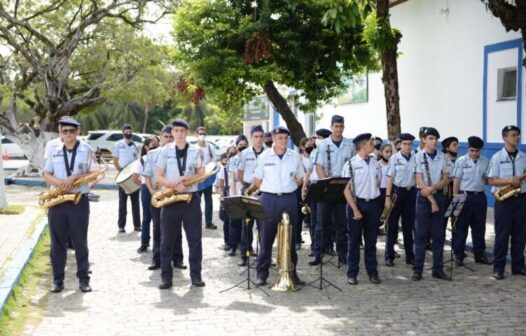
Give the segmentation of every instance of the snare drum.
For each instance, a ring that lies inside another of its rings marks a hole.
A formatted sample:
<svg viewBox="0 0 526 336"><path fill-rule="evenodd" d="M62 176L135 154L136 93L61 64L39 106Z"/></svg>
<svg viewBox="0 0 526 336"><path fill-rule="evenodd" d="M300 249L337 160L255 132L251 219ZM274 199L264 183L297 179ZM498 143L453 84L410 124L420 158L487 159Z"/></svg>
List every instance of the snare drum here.
<svg viewBox="0 0 526 336"><path fill-rule="evenodd" d="M131 162L122 169L116 176L115 181L128 195L138 190L141 186L134 181L133 176L135 165L137 164L137 160Z"/></svg>

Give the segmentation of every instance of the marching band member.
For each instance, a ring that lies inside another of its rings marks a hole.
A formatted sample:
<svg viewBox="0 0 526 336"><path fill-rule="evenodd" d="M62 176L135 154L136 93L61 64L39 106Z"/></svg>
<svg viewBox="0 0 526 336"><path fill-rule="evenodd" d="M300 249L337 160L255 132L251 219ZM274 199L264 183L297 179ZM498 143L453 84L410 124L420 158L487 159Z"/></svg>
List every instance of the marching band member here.
<svg viewBox="0 0 526 336"><path fill-rule="evenodd" d="M388 165L390 157L392 156L393 148L391 144L384 144L380 146L380 150L378 154L375 158L376 158L381 168L382 178L380 184L380 203L381 209L380 213L382 213L385 202L386 195L387 175ZM379 234L385 234L384 230L379 230ZM379 227L383 224L379 221Z"/></svg>
<svg viewBox="0 0 526 336"><path fill-rule="evenodd" d="M198 138L196 145L202 151L203 155L203 161L206 166L209 162L215 162L215 152L211 145L206 142L206 128L201 126L196 129L196 131ZM203 197L204 194L205 210L205 229L217 229L217 226L212 223L213 205L212 192L213 194L213 185L210 185L204 189L199 191L199 196Z"/></svg>
<svg viewBox="0 0 526 336"><path fill-rule="evenodd" d="M239 160L240 153L237 146L232 146L227 149L228 162L227 167L227 171L229 183L229 196L237 196L241 195L240 190L239 182L237 180L237 167ZM228 240L230 249L228 253L229 256L234 256L238 247L239 247L241 241L242 221L241 219L229 219L229 236ZM244 140L240 140L238 143L241 148L244 144ZM242 259L241 265L245 265ZM238 139L240 138L238 135Z"/></svg>
<svg viewBox="0 0 526 336"><path fill-rule="evenodd" d="M197 185L185 186L184 182L190 178L204 173L204 168L199 158L199 152L197 148L189 145L186 139L189 127L186 121L179 119L172 121L172 134L176 142L168 144L161 150L157 163L157 175L159 184L167 188L173 189L180 193L189 193L193 196L190 202L174 202L161 208L161 276L162 280L159 289L169 289L172 285L173 270L171 264L175 238L182 225L186 235L189 251L190 274L192 285L203 288L205 284L201 277L202 257L202 214L200 206L200 200L197 194Z"/></svg>
<svg viewBox="0 0 526 336"><path fill-rule="evenodd" d="M442 147L442 151L446 156L448 170L451 174L450 175L449 180L444 189L444 193L446 201L445 206L446 210L449 206L453 198L453 188L454 178L453 174L456 160L458 155L458 144L459 140L455 137L449 137L444 139L441 143ZM447 224L450 218L444 218L444 230L446 230Z"/></svg>
<svg viewBox="0 0 526 336"><path fill-rule="evenodd" d="M304 197L303 192L303 187L307 178L307 176L312 169L312 161L310 160L310 156L314 149L314 145L311 139L307 137L303 137L299 143L299 152L303 168L306 175L305 175L301 184L296 191L296 195L298 200L298 223L294 224L297 225L296 238L296 249L301 249L301 245L303 242L301 235L304 221L310 226L310 213L305 215L302 211Z"/></svg>
<svg viewBox="0 0 526 336"><path fill-rule="evenodd" d="M222 153L220 159L221 167L217 175L217 185L220 196L225 197L230 196L230 187L228 169L228 153ZM224 251L230 251L232 248L229 242L229 223L230 219L223 206L220 206L219 214L219 218L223 221L223 227ZM232 256L236 254L234 249Z"/></svg>
<svg viewBox="0 0 526 336"><path fill-rule="evenodd" d="M524 252L526 240L526 184L524 177L526 170L526 154L518 149L521 131L517 126L505 126L502 131L502 137L504 141L504 148L491 157L488 175L488 183L493 186L494 193L500 187L508 186L512 188L520 188L520 192L516 195L495 203L494 213L495 217L495 237L493 270L495 279L500 280L504 278L504 273L508 248L508 241L511 241L511 267L513 275L526 275L526 269L524 265Z"/></svg>
<svg viewBox="0 0 526 336"><path fill-rule="evenodd" d="M360 250L360 244L363 232L364 242L364 258L366 270L370 280L374 285L381 282L378 276L376 254L376 246L379 222L381 210L379 185L381 180L381 169L376 159L370 156L374 149L370 132L356 136L353 140L357 154L351 159L346 162L343 168L343 177L350 177L349 183L343 192L348 203L347 210L347 218L349 229L349 241L347 261L348 268L347 275L349 284L354 285L358 284L357 279L359 270Z"/></svg>
<svg viewBox="0 0 526 336"><path fill-rule="evenodd" d="M268 132L264 134L264 140L265 148L268 149L272 148L273 143L272 139L272 135L271 132Z"/></svg>
<svg viewBox="0 0 526 336"><path fill-rule="evenodd" d="M254 176L254 182L261 190L260 202L268 215L268 219L260 221L260 237L261 247L257 261L257 286L264 286L267 282L272 254L272 246L276 236L278 225L282 212L288 212L291 223L297 222L297 209L298 203L295 191L305 175L299 155L287 148L288 140L290 133L286 128L278 127L272 131L273 148L265 152L259 156ZM296 249L291 248L291 257L294 267L294 282L299 285L304 285L297 275L296 271L297 259ZM293 224L292 231L292 246L295 246L295 229Z"/></svg>
<svg viewBox="0 0 526 336"><path fill-rule="evenodd" d="M470 226L474 249L475 263L492 264L485 255L485 229L486 223L487 201L485 193L485 189L487 184L486 175L490 160L480 155L481 149L484 144L482 139L475 136L468 137L468 154L461 157L456 161L454 171L454 182L453 193L456 195L461 193L466 194L466 200L455 226L452 231L452 247L454 251L454 261L457 266L463 265L463 261L467 235Z"/></svg>
<svg viewBox="0 0 526 336"><path fill-rule="evenodd" d="M59 120L62 143L57 142L50 150L50 154L46 161L44 169L44 178L49 185L66 191L70 193L82 193L80 203L65 202L49 208L48 217L51 239L51 261L53 272L53 285L50 292L58 293L64 289L65 268L67 255L66 245L70 236L75 248L75 255L77 263L77 276L79 280L79 287L82 292L91 292L89 270L87 235L89 220L89 201L87 197L90 188L88 184L83 184L77 188L73 188L73 183L77 180L98 169L98 165L91 148L85 143L77 140L77 133L80 125L74 118L66 117Z"/></svg>

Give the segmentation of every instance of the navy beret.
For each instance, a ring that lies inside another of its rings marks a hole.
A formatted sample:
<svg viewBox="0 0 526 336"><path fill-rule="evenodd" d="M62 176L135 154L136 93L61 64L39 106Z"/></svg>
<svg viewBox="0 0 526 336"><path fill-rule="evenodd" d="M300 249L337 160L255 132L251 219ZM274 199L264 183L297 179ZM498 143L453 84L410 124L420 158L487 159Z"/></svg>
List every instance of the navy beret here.
<svg viewBox="0 0 526 336"><path fill-rule="evenodd" d="M189 125L188 124L185 120L181 119L176 119L171 122L172 127L183 127L187 129L187 130L189 129Z"/></svg>
<svg viewBox="0 0 526 336"><path fill-rule="evenodd" d="M260 132L264 133L264 131L261 125L255 125L251 127L251 129L250 133L252 134L256 132Z"/></svg>
<svg viewBox="0 0 526 336"><path fill-rule="evenodd" d="M59 124L62 125L68 125L78 127L76 128L80 127L80 123L76 120L69 116L64 116L59 119Z"/></svg>
<svg viewBox="0 0 526 336"><path fill-rule="evenodd" d="M331 119L331 125L335 123L344 123L344 118L342 116L338 115L333 115Z"/></svg>
<svg viewBox="0 0 526 336"><path fill-rule="evenodd" d="M132 128L130 124L127 123L123 125L122 128L123 131L128 129L131 130Z"/></svg>
<svg viewBox="0 0 526 336"><path fill-rule="evenodd" d="M402 133L401 135L400 133L399 140L402 141L411 141L415 140L415 138L412 134L408 133Z"/></svg>
<svg viewBox="0 0 526 336"><path fill-rule="evenodd" d="M240 134L236 139L235 143L236 145L240 143L238 142L244 141L248 142L248 140L246 136L242 134Z"/></svg>
<svg viewBox="0 0 526 336"><path fill-rule="evenodd" d="M286 128L281 126L278 126L272 130L272 135L283 134L285 134L290 135L290 131Z"/></svg>
<svg viewBox="0 0 526 336"><path fill-rule="evenodd" d="M333 133L330 130L323 128L316 130L315 134L324 138L328 138Z"/></svg>
<svg viewBox="0 0 526 336"><path fill-rule="evenodd" d="M161 133L171 133L172 129L173 128L169 125L165 125L161 130Z"/></svg>
<svg viewBox="0 0 526 336"><path fill-rule="evenodd" d="M441 143L441 144L444 150L445 149L453 142L457 142L458 143L459 141L457 137L446 137Z"/></svg>
<svg viewBox="0 0 526 336"><path fill-rule="evenodd" d="M513 125L507 125L509 126L505 126L502 130L502 134L503 136L509 132L510 131L517 131L520 135L521 133L521 132L519 128Z"/></svg>
<svg viewBox="0 0 526 336"><path fill-rule="evenodd" d="M271 137L272 136L271 132L266 132L264 135L264 137Z"/></svg>
<svg viewBox="0 0 526 336"><path fill-rule="evenodd" d="M423 127L420 127L419 132L419 137L421 138L425 137L425 130L429 127L425 126L421 126Z"/></svg>
<svg viewBox="0 0 526 336"><path fill-rule="evenodd" d="M402 141L399 137L395 139L394 144L397 145L401 143Z"/></svg>
<svg viewBox="0 0 526 336"><path fill-rule="evenodd" d="M381 138L377 136L373 136L372 139L373 140L377 140L381 142L383 142L382 138Z"/></svg>
<svg viewBox="0 0 526 336"><path fill-rule="evenodd" d="M484 142L483 141L480 137L474 136L470 136L468 139L468 147L474 148L476 149L480 149L484 146Z"/></svg>
<svg viewBox="0 0 526 336"><path fill-rule="evenodd" d="M372 134L370 133L364 133L356 136L353 140L353 144L356 144L362 141L366 140L370 140L372 136Z"/></svg>
<svg viewBox="0 0 526 336"><path fill-rule="evenodd" d="M437 137L437 139L440 138L440 134L439 134L438 130L432 127L426 127L424 131L423 132L423 137L426 137L430 135Z"/></svg>

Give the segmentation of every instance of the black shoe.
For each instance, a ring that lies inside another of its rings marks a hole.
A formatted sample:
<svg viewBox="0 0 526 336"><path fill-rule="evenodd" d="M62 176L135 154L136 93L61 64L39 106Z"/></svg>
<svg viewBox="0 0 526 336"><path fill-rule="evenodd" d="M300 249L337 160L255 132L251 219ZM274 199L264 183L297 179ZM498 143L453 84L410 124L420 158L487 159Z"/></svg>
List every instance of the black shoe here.
<svg viewBox="0 0 526 336"><path fill-rule="evenodd" d="M137 253L142 253L146 251L147 251L148 246L146 245L142 245L137 249Z"/></svg>
<svg viewBox="0 0 526 336"><path fill-rule="evenodd" d="M310 257L314 257L316 255L314 251L311 251L308 256Z"/></svg>
<svg viewBox="0 0 526 336"><path fill-rule="evenodd" d="M157 287L162 290L171 288L172 286L172 282L168 281L162 281L160 285Z"/></svg>
<svg viewBox="0 0 526 336"><path fill-rule="evenodd" d="M139 227L134 227L134 231L139 232L141 231L141 228Z"/></svg>
<svg viewBox="0 0 526 336"><path fill-rule="evenodd" d="M414 265L414 259L407 259L406 262L407 265Z"/></svg>
<svg viewBox="0 0 526 336"><path fill-rule="evenodd" d="M462 259L458 258L454 258L454 262L455 266L458 266L459 267L464 265L464 263Z"/></svg>
<svg viewBox="0 0 526 336"><path fill-rule="evenodd" d="M348 283L351 285L357 285L358 283L357 278L355 277L349 277L348 279Z"/></svg>
<svg viewBox="0 0 526 336"><path fill-rule="evenodd" d="M50 291L53 293L60 293L64 288L64 284L62 283L54 283Z"/></svg>
<svg viewBox="0 0 526 336"><path fill-rule="evenodd" d="M381 281L378 276L379 275L374 274L369 277L370 282L374 284L380 284L381 282Z"/></svg>
<svg viewBox="0 0 526 336"><path fill-rule="evenodd" d="M85 283L80 283L79 285L79 289L84 293L91 292L92 290L92 289L89 284Z"/></svg>
<svg viewBox="0 0 526 336"><path fill-rule="evenodd" d="M238 264L239 267L246 267L247 265L247 260L245 259L241 259L241 260Z"/></svg>
<svg viewBox="0 0 526 336"><path fill-rule="evenodd" d="M192 279L192 282L191 280L193 286L198 287L205 287L205 283L202 279L198 278L194 279Z"/></svg>
<svg viewBox="0 0 526 336"><path fill-rule="evenodd" d="M385 265L388 267L394 267L395 264L394 263L392 260L386 260Z"/></svg>
<svg viewBox="0 0 526 336"><path fill-rule="evenodd" d="M160 267L160 264L152 263L154 264L151 264L148 268L148 270L155 270L160 269L161 265Z"/></svg>
<svg viewBox="0 0 526 336"><path fill-rule="evenodd" d="M500 280L504 279L504 277L503 273L497 272L496 271L493 275L493 276L496 280Z"/></svg>
<svg viewBox="0 0 526 336"><path fill-rule="evenodd" d="M306 282L300 279L297 274L294 274L293 279L294 283L299 286L305 286L306 284Z"/></svg>
<svg viewBox="0 0 526 336"><path fill-rule="evenodd" d="M125 233L125 229L123 228L119 228L118 232L121 233Z"/></svg>
<svg viewBox="0 0 526 336"><path fill-rule="evenodd" d="M422 273L420 272L414 272L412 276L412 280L415 281L420 281L422 278Z"/></svg>
<svg viewBox="0 0 526 336"><path fill-rule="evenodd" d="M485 256L481 256L483 257L477 258L475 259L475 263L486 264L484 265L489 265L493 264L492 261L491 261Z"/></svg>
<svg viewBox="0 0 526 336"><path fill-rule="evenodd" d="M258 287L261 286L265 286L267 284L266 280L258 278L255 283L257 287L258 285Z"/></svg>
<svg viewBox="0 0 526 336"><path fill-rule="evenodd" d="M184 270L188 267L181 262L175 262L174 260L173 264L173 268Z"/></svg>
<svg viewBox="0 0 526 336"><path fill-rule="evenodd" d="M432 273L432 277L435 278L443 280L451 281L452 280L450 276L446 274L443 270L439 271L433 271Z"/></svg>
<svg viewBox="0 0 526 336"><path fill-rule="evenodd" d="M222 251L230 251L228 250L233 249L226 243L225 243L222 249L224 250Z"/></svg>
<svg viewBox="0 0 526 336"><path fill-rule="evenodd" d="M516 271L512 271L512 275L526 275L526 268Z"/></svg>
<svg viewBox="0 0 526 336"><path fill-rule="evenodd" d="M309 265L312 266L316 266L320 264L321 262L321 258L317 257L315 259L309 262Z"/></svg>
<svg viewBox="0 0 526 336"><path fill-rule="evenodd" d="M217 226L211 223L212 224L205 225L206 230L207 229L211 229L213 230L217 229Z"/></svg>
<svg viewBox="0 0 526 336"><path fill-rule="evenodd" d="M235 256L236 254L236 249L232 248L228 251L228 256Z"/></svg>
<svg viewBox="0 0 526 336"><path fill-rule="evenodd" d="M249 252L249 253L251 257L255 257L257 256L257 252L256 254L255 251L251 248L250 247Z"/></svg>

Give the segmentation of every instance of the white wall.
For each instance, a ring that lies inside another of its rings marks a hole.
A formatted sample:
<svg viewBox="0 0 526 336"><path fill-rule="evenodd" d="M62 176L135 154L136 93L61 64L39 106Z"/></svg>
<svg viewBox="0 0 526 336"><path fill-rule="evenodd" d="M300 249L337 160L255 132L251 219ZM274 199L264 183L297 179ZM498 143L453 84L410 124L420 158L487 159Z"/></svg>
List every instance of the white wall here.
<svg viewBox="0 0 526 336"><path fill-rule="evenodd" d="M399 49L402 54L398 59L401 105L402 131L416 134L420 126L434 126L440 131L442 138L452 135L458 136L463 142L468 136L476 134L482 136L482 95L484 46L514 39L520 38L520 34L516 32L507 33L499 20L491 15L480 1L470 0L410 0L391 9L393 26L401 30L403 36ZM332 114L342 114L346 119L346 136L353 136L366 131L386 138L385 104L382 83L378 74L369 74L369 103L336 106L326 106L320 109L322 116L318 127L329 127ZM505 123L504 118L501 123L495 122L493 127L498 128L498 133ZM495 132L491 130L493 140ZM492 106L493 110L500 107ZM516 57L511 60L516 63ZM502 124L499 128L495 124Z"/></svg>

